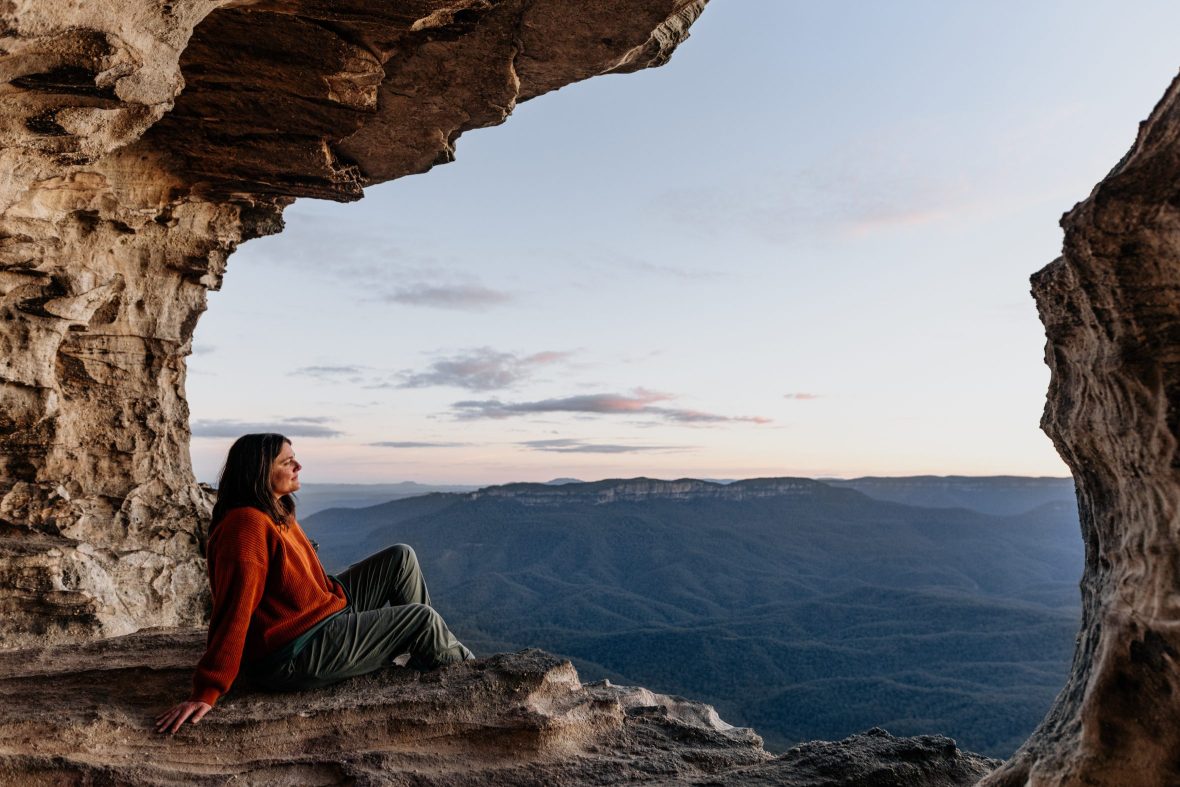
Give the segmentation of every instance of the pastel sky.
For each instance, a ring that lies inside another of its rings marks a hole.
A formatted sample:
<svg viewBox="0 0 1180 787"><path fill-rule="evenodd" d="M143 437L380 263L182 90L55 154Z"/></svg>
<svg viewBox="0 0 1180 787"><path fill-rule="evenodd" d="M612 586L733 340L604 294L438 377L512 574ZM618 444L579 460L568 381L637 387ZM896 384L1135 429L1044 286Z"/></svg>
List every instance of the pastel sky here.
<svg viewBox="0 0 1180 787"><path fill-rule="evenodd" d="M637 476L718 478L940 474L1069 474L1038 426L1049 376L1028 277L1060 253L1058 219L1116 163L1177 71L1180 5L1173 2L1014 2L714 0L667 66L640 73L596 78L520 105L505 125L463 135L454 164L370 189L359 204L301 200L286 211L286 232L242 245L197 329L188 380L196 475L212 482L233 436L247 431L278 430L292 437L305 482L497 482Z"/></svg>

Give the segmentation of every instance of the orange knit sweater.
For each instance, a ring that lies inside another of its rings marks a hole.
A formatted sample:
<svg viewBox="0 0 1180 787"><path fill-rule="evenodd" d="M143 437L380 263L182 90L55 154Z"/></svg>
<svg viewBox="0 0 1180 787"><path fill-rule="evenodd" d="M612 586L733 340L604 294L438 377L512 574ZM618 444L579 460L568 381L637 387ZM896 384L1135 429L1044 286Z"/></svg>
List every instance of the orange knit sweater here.
<svg viewBox="0 0 1180 787"><path fill-rule="evenodd" d="M206 651L196 669L190 701L202 701L212 705L232 686L244 659L252 662L284 645L348 604L342 586L327 576L309 540L296 521L281 527L258 509L243 507L230 510L214 529L207 545L207 562L213 601Z"/></svg>

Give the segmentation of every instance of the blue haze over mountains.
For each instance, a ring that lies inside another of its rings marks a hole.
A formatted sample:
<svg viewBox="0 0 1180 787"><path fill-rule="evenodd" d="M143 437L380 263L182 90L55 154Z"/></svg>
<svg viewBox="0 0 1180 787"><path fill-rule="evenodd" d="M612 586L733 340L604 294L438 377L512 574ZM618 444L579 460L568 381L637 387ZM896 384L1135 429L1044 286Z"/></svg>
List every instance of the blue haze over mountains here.
<svg viewBox="0 0 1180 787"><path fill-rule="evenodd" d="M757 479L728 483L635 479L553 484L512 484L464 492L433 492L363 508L331 508L300 518L330 572L391 544L408 542L419 553L435 602L456 633L480 655L535 646L571 658L584 679L607 678L711 703L728 722L755 727L773 751L807 739L835 739L879 725L898 735L944 733L969 750L1008 757L1044 716L1067 674L1080 619L1079 590L1083 556L1072 479L1004 477L918 477L839 480Z"/></svg>

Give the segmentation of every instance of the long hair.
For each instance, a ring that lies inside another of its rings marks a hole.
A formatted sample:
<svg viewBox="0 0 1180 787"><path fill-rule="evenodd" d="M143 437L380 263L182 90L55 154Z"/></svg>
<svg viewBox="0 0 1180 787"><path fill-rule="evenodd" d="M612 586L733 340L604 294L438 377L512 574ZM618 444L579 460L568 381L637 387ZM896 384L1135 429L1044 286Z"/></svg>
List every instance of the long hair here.
<svg viewBox="0 0 1180 787"><path fill-rule="evenodd" d="M278 433L245 434L236 440L230 448L219 478L216 501L213 509L209 531L210 535L230 509L241 507L253 507L268 515L279 525L287 524L295 512L295 498L289 494L276 499L270 486L270 475L273 462L289 439Z"/></svg>

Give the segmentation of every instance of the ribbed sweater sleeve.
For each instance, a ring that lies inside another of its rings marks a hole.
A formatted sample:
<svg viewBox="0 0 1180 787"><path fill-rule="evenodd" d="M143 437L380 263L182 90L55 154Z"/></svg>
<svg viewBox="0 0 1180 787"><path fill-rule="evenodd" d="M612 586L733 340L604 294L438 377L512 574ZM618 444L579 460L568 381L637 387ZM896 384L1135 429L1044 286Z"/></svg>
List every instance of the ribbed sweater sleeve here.
<svg viewBox="0 0 1180 787"><path fill-rule="evenodd" d="M266 540L266 520L253 516L242 516L229 527L224 519L215 538L211 538L209 548L210 583L213 602L206 650L195 671L190 701L200 701L214 705L219 697L227 692L237 676L240 669L247 634L253 614L261 601L266 584L269 558Z"/></svg>

